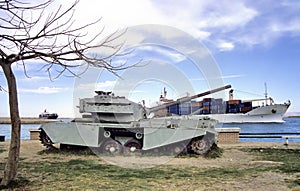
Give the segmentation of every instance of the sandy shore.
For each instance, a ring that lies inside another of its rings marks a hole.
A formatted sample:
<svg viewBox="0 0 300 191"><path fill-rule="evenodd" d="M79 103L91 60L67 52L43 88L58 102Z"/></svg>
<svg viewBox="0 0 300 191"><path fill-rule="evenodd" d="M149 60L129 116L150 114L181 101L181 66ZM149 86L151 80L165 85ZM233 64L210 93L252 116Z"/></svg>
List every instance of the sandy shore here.
<svg viewBox="0 0 300 191"><path fill-rule="evenodd" d="M38 124L47 123L55 121L56 121L58 120L48 119L33 118L29 118L30 117L26 118L21 118L21 123L24 124ZM11 122L10 118L2 117L0 119L0 124L10 124Z"/></svg>

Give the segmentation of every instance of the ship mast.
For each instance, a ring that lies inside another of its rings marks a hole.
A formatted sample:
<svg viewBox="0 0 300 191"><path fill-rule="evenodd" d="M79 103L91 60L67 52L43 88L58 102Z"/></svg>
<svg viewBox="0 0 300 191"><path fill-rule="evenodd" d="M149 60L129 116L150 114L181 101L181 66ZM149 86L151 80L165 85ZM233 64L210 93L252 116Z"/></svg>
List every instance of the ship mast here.
<svg viewBox="0 0 300 191"><path fill-rule="evenodd" d="M265 104L268 105L267 102L268 98L267 87L266 81L264 84L265 88L265 95L264 93L265 97Z"/></svg>

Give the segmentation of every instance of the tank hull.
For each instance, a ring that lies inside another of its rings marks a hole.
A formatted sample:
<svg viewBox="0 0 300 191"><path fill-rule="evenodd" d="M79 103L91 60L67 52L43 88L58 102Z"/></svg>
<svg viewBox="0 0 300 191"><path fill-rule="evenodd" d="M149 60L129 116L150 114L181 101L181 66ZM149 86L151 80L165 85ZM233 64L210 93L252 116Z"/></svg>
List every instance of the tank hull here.
<svg viewBox="0 0 300 191"><path fill-rule="evenodd" d="M109 141L114 141L124 148L130 145L134 145L139 149L145 151L170 145L178 143L184 143L187 145L196 138L211 136L207 144L210 146L215 143L215 137L217 134L211 119L200 119L167 118L163 120L162 119L140 120L142 121L126 124L92 123L72 122L66 123L60 122L43 124L40 128L47 136L52 143L58 144L93 147L94 148L100 148L107 145Z"/></svg>

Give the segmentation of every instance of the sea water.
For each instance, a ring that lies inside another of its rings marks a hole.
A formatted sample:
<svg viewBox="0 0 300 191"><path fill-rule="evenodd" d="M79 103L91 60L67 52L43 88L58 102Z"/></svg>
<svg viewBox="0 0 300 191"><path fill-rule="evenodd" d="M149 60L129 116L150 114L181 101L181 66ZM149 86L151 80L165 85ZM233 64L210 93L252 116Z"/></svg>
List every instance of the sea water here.
<svg viewBox="0 0 300 191"><path fill-rule="evenodd" d="M40 129L38 128L42 125L40 124L22 124L21 127L21 139L24 140L29 140L30 138L30 130L33 129ZM0 135L4 135L5 136L5 140L10 140L11 138L11 124L0 124ZM71 121L71 119L59 119L59 121L67 122Z"/></svg>
<svg viewBox="0 0 300 191"><path fill-rule="evenodd" d="M236 127L240 128L240 133L258 134L263 133L271 133L273 137L274 136L278 135L287 136L291 136L295 135L300 136L300 118L284 118L285 123L253 123L231 124L223 124L222 127L225 128L232 127ZM284 142L286 138L240 138L241 143L242 142ZM300 138L291 138L293 139L289 139L289 142L300 142Z"/></svg>
<svg viewBox="0 0 300 191"><path fill-rule="evenodd" d="M24 140L29 140L30 138L30 129L37 129L42 125L38 124L22 124L21 127L21 139ZM0 135L4 135L5 136L5 140L7 140L11 139L11 125L9 124L0 124Z"/></svg>
<svg viewBox="0 0 300 191"><path fill-rule="evenodd" d="M281 133L286 133L297 134L297 132L299 137L300 135L300 118L285 118L285 123L280 124L276 123L265 123L267 124L262 123L246 124L248 123L240 124L223 124L222 126L223 128L236 127L241 128L240 133L272 133L272 135L276 135L276 133L280 134ZM42 125L38 124L25 124L21 125L21 139L24 140L29 140L30 138L30 129L37 129ZM242 142L283 142L286 140L283 138L240 138L241 143ZM11 128L10 124L0 124L0 135L4 135L6 140L10 140ZM294 139L289 139L289 142L300 142L300 138L295 138L297 139L292 138ZM68 120L62 120L65 121L70 121Z"/></svg>

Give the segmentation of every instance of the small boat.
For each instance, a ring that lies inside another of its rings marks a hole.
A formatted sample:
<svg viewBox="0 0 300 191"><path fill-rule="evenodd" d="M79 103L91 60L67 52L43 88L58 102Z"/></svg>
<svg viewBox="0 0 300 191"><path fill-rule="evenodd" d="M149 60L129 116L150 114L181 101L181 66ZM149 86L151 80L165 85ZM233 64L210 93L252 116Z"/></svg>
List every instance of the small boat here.
<svg viewBox="0 0 300 191"><path fill-rule="evenodd" d="M57 113L50 113L46 111L46 108L43 113L39 114L39 118L46 119L57 119L58 117Z"/></svg>

